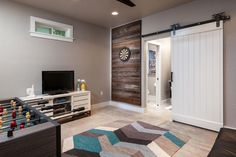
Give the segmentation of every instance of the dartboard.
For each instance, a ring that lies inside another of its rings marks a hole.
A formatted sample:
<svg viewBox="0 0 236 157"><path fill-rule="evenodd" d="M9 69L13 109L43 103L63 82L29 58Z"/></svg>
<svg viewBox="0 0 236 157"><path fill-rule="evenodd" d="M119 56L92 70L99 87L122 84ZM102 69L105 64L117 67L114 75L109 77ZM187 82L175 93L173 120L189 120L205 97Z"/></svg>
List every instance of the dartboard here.
<svg viewBox="0 0 236 157"><path fill-rule="evenodd" d="M131 55L131 52L129 48L125 47L126 48L122 48L120 51L119 56L121 61L125 61L124 62L129 60Z"/></svg>

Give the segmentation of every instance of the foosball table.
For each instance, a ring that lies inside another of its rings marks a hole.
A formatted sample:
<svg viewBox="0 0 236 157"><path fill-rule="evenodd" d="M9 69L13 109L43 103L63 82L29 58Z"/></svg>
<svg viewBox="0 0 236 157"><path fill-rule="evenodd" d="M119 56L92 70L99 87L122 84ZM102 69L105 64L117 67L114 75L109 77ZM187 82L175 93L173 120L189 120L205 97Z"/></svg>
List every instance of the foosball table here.
<svg viewBox="0 0 236 157"><path fill-rule="evenodd" d="M22 157L32 156L37 157L41 157L45 156L56 157L60 156L61 152L61 142L60 125L56 122L47 117L23 102L17 98L12 99L0 101L0 156L13 157L13 156Z"/></svg>
<svg viewBox="0 0 236 157"><path fill-rule="evenodd" d="M14 99L11 99L13 100L2 102L0 104L0 133L5 132L9 133L6 135L9 137L13 136L13 132L18 130L26 128L39 124L47 122L47 120L39 115L40 114L36 114L35 112L25 105Z"/></svg>

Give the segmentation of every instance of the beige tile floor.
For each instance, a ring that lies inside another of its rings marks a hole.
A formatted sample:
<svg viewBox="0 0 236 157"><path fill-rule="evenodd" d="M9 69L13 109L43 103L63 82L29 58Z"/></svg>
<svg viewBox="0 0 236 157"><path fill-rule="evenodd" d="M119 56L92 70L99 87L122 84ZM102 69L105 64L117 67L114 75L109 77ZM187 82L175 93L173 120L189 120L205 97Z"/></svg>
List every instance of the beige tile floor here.
<svg viewBox="0 0 236 157"><path fill-rule="evenodd" d="M61 128L62 132L62 140L87 130L110 123L117 120L142 121L168 129L174 131L181 133L190 137L191 138L187 144L174 155L174 157L206 157L211 149L217 136L217 133L210 131L191 126L179 123L173 122L171 120L171 110L166 110L166 104L162 105L158 107L152 105L148 107L145 113L139 113L121 109L115 107L109 106L107 104L99 105L92 107L92 116L84 118L78 120L63 124Z"/></svg>

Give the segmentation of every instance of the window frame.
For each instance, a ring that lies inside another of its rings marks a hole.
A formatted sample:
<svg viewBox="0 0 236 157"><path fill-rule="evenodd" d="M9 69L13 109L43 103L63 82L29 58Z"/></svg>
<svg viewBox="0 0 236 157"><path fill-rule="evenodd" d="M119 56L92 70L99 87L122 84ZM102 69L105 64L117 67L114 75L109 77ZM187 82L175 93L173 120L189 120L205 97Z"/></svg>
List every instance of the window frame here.
<svg viewBox="0 0 236 157"><path fill-rule="evenodd" d="M30 18L30 35L34 37L44 38L48 39L57 40L61 41L72 42L74 41L73 34L73 26L71 25L61 23L45 19L32 16ZM36 30L37 23L44 25L47 27L52 28L52 33L50 34L38 32ZM65 31L65 37L59 35L53 34L54 29L58 30Z"/></svg>

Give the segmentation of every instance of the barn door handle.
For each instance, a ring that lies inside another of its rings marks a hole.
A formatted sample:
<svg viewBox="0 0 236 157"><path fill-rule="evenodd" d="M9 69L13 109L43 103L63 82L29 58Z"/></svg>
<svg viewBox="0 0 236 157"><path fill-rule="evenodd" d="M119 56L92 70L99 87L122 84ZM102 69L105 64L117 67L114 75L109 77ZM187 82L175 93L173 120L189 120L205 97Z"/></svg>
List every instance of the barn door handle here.
<svg viewBox="0 0 236 157"><path fill-rule="evenodd" d="M173 72L171 72L171 82L173 82Z"/></svg>

